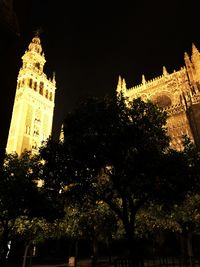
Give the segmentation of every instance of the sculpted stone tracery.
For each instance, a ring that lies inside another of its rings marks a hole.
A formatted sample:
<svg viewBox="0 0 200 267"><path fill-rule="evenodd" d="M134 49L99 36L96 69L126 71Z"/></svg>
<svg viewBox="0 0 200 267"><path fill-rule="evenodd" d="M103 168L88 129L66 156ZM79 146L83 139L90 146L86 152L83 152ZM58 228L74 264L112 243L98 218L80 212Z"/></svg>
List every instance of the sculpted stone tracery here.
<svg viewBox="0 0 200 267"><path fill-rule="evenodd" d="M156 96L151 98L151 101L159 106L159 107L164 108L169 106L173 103L172 102L169 96L162 94L164 95L158 95Z"/></svg>
<svg viewBox="0 0 200 267"><path fill-rule="evenodd" d="M182 139L183 135L188 135L191 140L195 142L197 146L200 146L200 90L199 92L200 84L200 53L193 43L192 46L192 52L191 59L186 52L184 57L185 61L185 66L180 68L181 69L170 74L167 71L165 67L163 67L163 74L147 82L143 74L142 79L142 83L131 88L126 88L126 83L124 78L119 77L117 88L117 93L122 92L124 96L129 98L130 100L135 98L140 97L145 101L150 100L165 110L166 110L169 116L167 123L168 132L171 138L171 146L178 150L182 150Z"/></svg>

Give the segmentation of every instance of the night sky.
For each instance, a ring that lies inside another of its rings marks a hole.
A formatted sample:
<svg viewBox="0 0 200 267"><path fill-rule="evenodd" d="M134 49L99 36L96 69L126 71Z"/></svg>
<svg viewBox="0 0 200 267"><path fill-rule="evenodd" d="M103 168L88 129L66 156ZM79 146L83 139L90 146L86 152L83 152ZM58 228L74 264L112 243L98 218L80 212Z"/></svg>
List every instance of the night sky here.
<svg viewBox="0 0 200 267"><path fill-rule="evenodd" d="M128 87L141 83L142 74L144 74L147 80L162 74L162 68L164 64L168 71L178 70L184 63L183 57L185 51L191 54L191 46L193 42L200 50L199 10L197 6L198 1L172 0L115 1L109 0L94 1L40 0L16 0L14 3L19 22L21 32L18 52L22 57L36 30L41 28L41 41L47 62L44 71L49 77L55 70L57 85L55 113L53 127L53 135L59 132L61 123L67 113L73 109L80 97L87 95L101 95L114 93L116 88L119 74L125 78ZM18 61L19 67L22 61Z"/></svg>

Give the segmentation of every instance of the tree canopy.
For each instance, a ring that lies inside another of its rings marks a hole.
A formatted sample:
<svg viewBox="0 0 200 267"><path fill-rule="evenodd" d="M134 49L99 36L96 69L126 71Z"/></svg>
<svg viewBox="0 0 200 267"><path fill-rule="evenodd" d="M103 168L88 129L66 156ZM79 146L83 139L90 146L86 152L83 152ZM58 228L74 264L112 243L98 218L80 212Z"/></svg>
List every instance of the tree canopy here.
<svg viewBox="0 0 200 267"><path fill-rule="evenodd" d="M170 139L167 133L166 124L167 114L156 105L150 102L144 102L140 98L129 101L122 94L112 98L107 97L101 98L90 97L81 102L71 113L67 114L64 124L64 141L58 143L50 140L40 152L45 162L45 175L49 187L61 192L72 201L80 204L104 202L109 206L123 225L132 255L137 255L135 246L136 216L141 208L155 205L170 216L171 209L176 205L180 205L190 193L199 192L199 166L198 153L193 145L185 138L185 151L176 151L170 148L169 143ZM169 220L169 224L171 228L177 229L177 222ZM164 225L161 216L159 222L160 226Z"/></svg>
<svg viewBox="0 0 200 267"><path fill-rule="evenodd" d="M3 266L7 252L7 242L12 239L12 235L14 232L14 227L16 223L16 220L20 218L23 223L23 217L26 220L34 218L44 218L48 220L53 220L63 214L61 202L57 201L50 192L43 187L39 188L37 183L42 174L43 165L39 156L39 155L32 156L31 153L26 151L20 157L15 153L6 155L4 162L3 171L0 181L0 236L1 240L0 253L1 266Z"/></svg>
<svg viewBox="0 0 200 267"><path fill-rule="evenodd" d="M86 201L89 199L96 201L104 201L115 213L123 222L127 236L132 246L134 235L134 225L136 212L141 206L155 196L157 188L156 186L158 173L160 169L159 164L161 156L167 148L169 143L169 138L166 133L165 125L167 116L156 106L150 102L144 102L140 99L136 99L128 103L122 95L115 98L89 98L82 102L73 112L68 114L65 120L64 127L64 144L56 144L59 149L55 149L55 143L49 142L46 147L41 152L45 160L47 165L51 168L54 152L60 150L63 157L56 157L54 160L61 159L57 162L61 172L59 184L65 185L65 194L75 195L79 200ZM56 182L52 175L53 181Z"/></svg>

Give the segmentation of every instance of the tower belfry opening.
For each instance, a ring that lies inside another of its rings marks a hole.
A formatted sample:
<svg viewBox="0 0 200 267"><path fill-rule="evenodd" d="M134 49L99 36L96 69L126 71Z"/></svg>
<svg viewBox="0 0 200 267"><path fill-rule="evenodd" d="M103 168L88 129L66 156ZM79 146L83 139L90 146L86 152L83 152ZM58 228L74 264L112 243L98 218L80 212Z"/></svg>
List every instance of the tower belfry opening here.
<svg viewBox="0 0 200 267"><path fill-rule="evenodd" d="M52 78L47 78L47 76L43 70L46 62L39 35L37 33L33 38L23 56L22 57L22 67L20 68L17 80L17 84L15 97L11 121L8 138L6 150L7 153L15 152L19 155L26 150L36 153L43 142L51 135L55 102L55 94L56 88L55 73Z"/></svg>

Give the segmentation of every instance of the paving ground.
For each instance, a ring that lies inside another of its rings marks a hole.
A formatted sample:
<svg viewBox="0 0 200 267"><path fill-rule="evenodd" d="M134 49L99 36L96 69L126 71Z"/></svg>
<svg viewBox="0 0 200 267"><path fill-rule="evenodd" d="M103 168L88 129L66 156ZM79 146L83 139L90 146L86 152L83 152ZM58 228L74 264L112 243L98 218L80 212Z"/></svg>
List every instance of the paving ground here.
<svg viewBox="0 0 200 267"><path fill-rule="evenodd" d="M52 264L33 264L32 267L67 267L69 266L67 262L66 260L66 262L55 264L56 263ZM77 267L91 267L91 262L88 258L87 260L82 260L77 262Z"/></svg>
<svg viewBox="0 0 200 267"><path fill-rule="evenodd" d="M68 260L64 261L59 260L57 261L46 263L40 264L32 263L32 265L27 264L26 267L71 267L68 264ZM79 259L77 262L77 267L92 267L91 264L91 259ZM113 265L109 265L108 263L108 259L106 259L102 258L104 259L99 259L97 266L98 267L113 267ZM22 263L14 264L16 263L9 264L7 263L6 267L22 267Z"/></svg>
<svg viewBox="0 0 200 267"><path fill-rule="evenodd" d="M77 265L77 267L91 267L91 259L86 259L82 260L78 260ZM66 263L62 263L64 264L60 264L46 265L34 265L33 263L32 267L68 267L68 264ZM108 261L103 259L98 262L97 267L113 267L113 266L108 264Z"/></svg>
<svg viewBox="0 0 200 267"><path fill-rule="evenodd" d="M66 262L55 264L57 263L50 264L52 263L46 264L34 264L34 263L30 266L27 265L27 267L69 267L68 262L67 264L67 260ZM77 267L91 267L91 259L81 259L83 260L78 260L77 265ZM98 261L97 267L113 267L113 265L109 265L107 259L102 259ZM13 264L15 263L6 265L6 267L22 267L22 264Z"/></svg>

